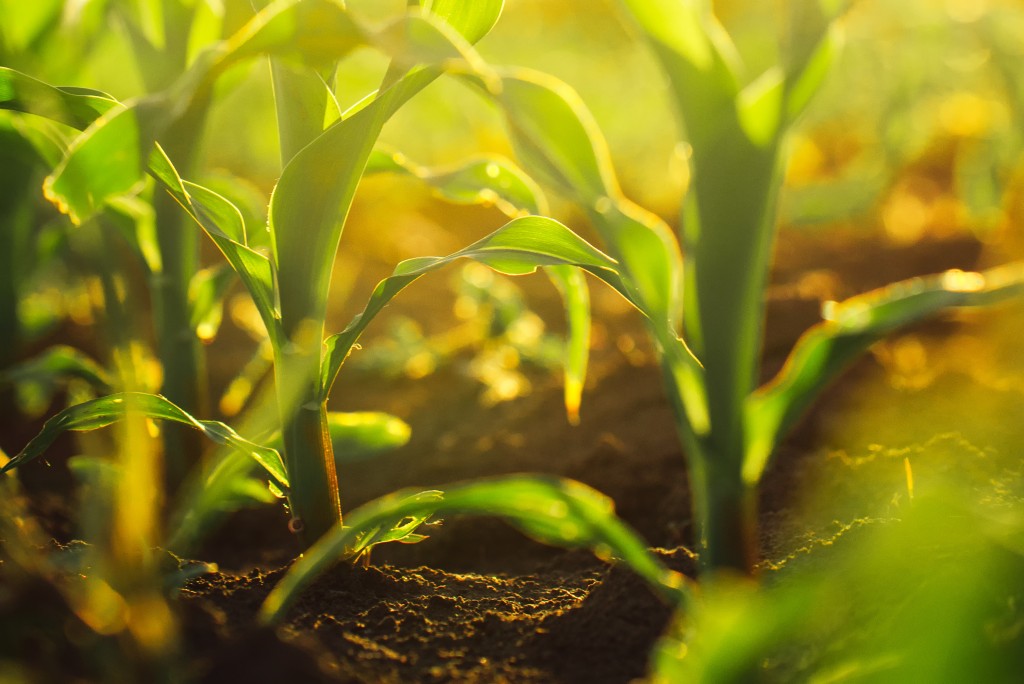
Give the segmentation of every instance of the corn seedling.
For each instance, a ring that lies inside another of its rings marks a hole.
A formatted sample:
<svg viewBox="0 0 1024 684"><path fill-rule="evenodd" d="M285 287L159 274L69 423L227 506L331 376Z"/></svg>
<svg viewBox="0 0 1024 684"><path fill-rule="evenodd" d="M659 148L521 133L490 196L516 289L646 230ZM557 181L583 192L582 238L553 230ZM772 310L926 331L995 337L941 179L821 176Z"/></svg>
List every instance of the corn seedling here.
<svg viewBox="0 0 1024 684"><path fill-rule="evenodd" d="M253 298L273 345L283 454L245 439L222 423L198 420L163 397L134 393L108 396L65 410L49 422L40 435L7 466L12 467L39 455L59 432L95 428L118 420L128 399L149 417L182 423L256 461L269 472L275 488L287 494L295 522L310 543L342 522L326 399L343 362L364 328L392 297L421 275L463 258L475 259L507 274L524 274L544 266L566 297L573 334L568 357L567 405L571 415L579 402L589 322L580 268L614 280L613 262L555 221L535 216L520 216L486 238L448 257L413 259L400 265L393 276L379 285L366 309L341 333L322 342L330 272L352 195L364 170L398 172L420 177L452 201L489 201L511 212L538 211L542 202L534 186L513 167L493 159L479 159L442 173L426 170L391 152L373 152L376 138L389 115L446 69L476 73L483 83L492 78L469 45L488 31L501 10L501 3L434 2L381 28L365 28L339 3L310 1L273 3L234 36L200 55L193 67L168 90L123 105L100 93L53 88L13 70L2 70L6 108L37 114L84 131L47 182L48 195L79 220L136 186L144 168L180 204L217 244ZM254 250L239 210L217 193L181 179L162 147L153 144L230 63L264 52L293 60L298 54L311 64L275 62L273 72L277 91L291 94L279 109L285 167L269 206L270 255ZM355 46L372 44L394 57L381 89L323 131L324 108L332 102L320 76ZM196 511L215 508L230 492L246 461L233 455L204 476L181 515L184 540L194 538ZM413 531L404 529L386 539L408 537Z"/></svg>
<svg viewBox="0 0 1024 684"><path fill-rule="evenodd" d="M1024 267L1015 263L980 273L953 272L902 282L825 307L822 321L801 336L782 371L764 387L757 387L765 292L776 223L776 207L786 155L787 135L820 86L840 43L835 19L842 3L796 2L788 8L792 29L784 62L747 85L740 84L738 57L707 3L686 0L626 1L622 3L652 47L664 70L690 147L691 184L682 209L682 250L667 223L622 196L601 131L574 90L547 75L521 70L502 71L500 89L482 87L505 113L515 149L528 174L585 209L614 261L610 267L622 292L642 313L660 356L664 379L689 467L704 569L729 569L752 576L757 558L756 496L758 484L780 439L842 368L887 334L946 309L989 304L1024 291Z"/></svg>

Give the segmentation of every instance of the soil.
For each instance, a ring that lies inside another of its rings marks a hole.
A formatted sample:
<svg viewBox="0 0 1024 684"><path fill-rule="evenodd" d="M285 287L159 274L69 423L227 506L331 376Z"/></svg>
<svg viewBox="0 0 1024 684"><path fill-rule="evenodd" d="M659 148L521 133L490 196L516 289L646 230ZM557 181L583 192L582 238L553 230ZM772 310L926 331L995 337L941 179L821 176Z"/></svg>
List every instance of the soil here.
<svg viewBox="0 0 1024 684"><path fill-rule="evenodd" d="M370 567L338 565L304 593L283 624L274 629L254 627L256 610L298 549L281 509L267 508L236 513L196 555L221 569L190 580L179 593L184 678L205 682L629 682L646 674L650 650L669 622L671 609L624 567L606 564L585 553L540 546L497 520L455 517L430 531L431 539L417 545L388 545L375 551ZM566 424L558 379L543 371L531 372L532 393L486 409L479 404L480 387L452 364L423 379L373 380L342 374L332 408L340 410L389 410L413 426L412 442L398 451L347 468L340 486L347 509L401 487L431 487L487 475L517 472L544 472L579 479L612 497L618 513L675 569L694 574L693 537L685 462L640 320L617 303L594 294L602 315L579 426ZM869 236L793 233L781 240L769 299L764 369L766 377L778 369L797 336L817 319L821 300L846 296L905 277L977 265L983 247L970 236L928 240L900 248ZM869 356L842 378L784 444L767 475L761 500L762 546L767 569L800 545L793 494L806 482L825 428L841 420L858 385L875 381L886 373L877 360ZM53 538L66 543L73 534L67 501L69 481L57 455L50 469L38 463L21 471L33 513ZM42 648L38 631L28 628L11 636L1 655L15 656L44 680L96 678L91 662L71 648ZM37 617L60 613L60 599L38 582L34 590L0 591L0 624L9 625L45 605ZM945 320L918 329L918 335L947 337L959 324ZM5 449L25 440L21 429L5 433ZM433 295L428 291L406 304L413 311ZM54 638L59 642L74 631L68 626Z"/></svg>

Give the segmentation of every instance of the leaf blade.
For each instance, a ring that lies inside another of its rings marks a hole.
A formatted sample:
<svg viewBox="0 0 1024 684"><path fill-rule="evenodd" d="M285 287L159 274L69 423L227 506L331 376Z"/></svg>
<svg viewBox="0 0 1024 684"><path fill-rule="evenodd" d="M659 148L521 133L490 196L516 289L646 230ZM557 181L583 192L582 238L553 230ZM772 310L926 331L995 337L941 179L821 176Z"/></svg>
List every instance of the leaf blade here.
<svg viewBox="0 0 1024 684"><path fill-rule="evenodd" d="M600 555L610 555L621 559L673 602L685 597L685 578L669 570L653 557L639 537L615 516L609 498L578 482L543 476L509 476L449 487L443 494L439 492L411 493L407 491L398 492L369 503L349 515L350 527L337 527L322 538L294 565L266 599L260 611L260 621L271 623L281 618L299 591L324 569L341 558L351 556L357 548L359 536L366 529L376 529L384 522L407 516L435 515L441 512L483 514L501 517L535 539L556 545L590 548Z"/></svg>
<svg viewBox="0 0 1024 684"><path fill-rule="evenodd" d="M827 319L808 330L798 341L782 369L772 381L750 396L744 408L750 440L743 466L744 478L754 482L763 471L778 440L828 384L853 360L875 342L894 331L946 310L989 305L1024 293L1024 263L1016 262L978 273L953 270L938 275L899 282L858 296L832 306Z"/></svg>
<svg viewBox="0 0 1024 684"><path fill-rule="evenodd" d="M120 392L69 407L48 420L41 431L14 457L0 469L0 474L19 466L40 456L59 435L67 431L86 431L108 426L124 418L127 412L136 412L149 418L179 423L195 429L216 443L228 446L247 454L260 465L284 487L288 481L283 462L277 452L244 439L224 423L197 419L160 395L137 392Z"/></svg>

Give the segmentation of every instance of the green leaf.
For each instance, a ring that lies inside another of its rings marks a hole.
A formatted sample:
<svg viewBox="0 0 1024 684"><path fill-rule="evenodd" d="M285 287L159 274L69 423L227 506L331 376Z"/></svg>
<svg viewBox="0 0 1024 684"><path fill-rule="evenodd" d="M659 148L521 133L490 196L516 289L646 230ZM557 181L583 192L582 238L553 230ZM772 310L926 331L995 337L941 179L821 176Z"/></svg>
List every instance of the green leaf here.
<svg viewBox="0 0 1024 684"><path fill-rule="evenodd" d="M284 170L271 198L270 223L277 267L282 317L287 335L306 321L323 322L329 282L346 217L369 156L384 124L410 98L440 74L436 69L419 69L398 80L370 101L334 124L292 158ZM435 66L457 59L473 65L480 62L469 44L449 27L428 15L421 17L411 15L382 31L395 50L406 50L413 62L429 57Z"/></svg>
<svg viewBox="0 0 1024 684"><path fill-rule="evenodd" d="M357 315L342 332L327 339L327 355L323 365L322 380L323 397L327 396L340 368L351 349L369 323L395 295L420 276L463 258L473 259L507 275L521 275L532 273L540 266L574 266L582 268L602 279L628 298L616 268L616 262L593 247L557 221L542 217L530 216L513 220L490 235L467 247L446 257L426 257L410 259L400 263L392 275L378 284L363 312Z"/></svg>
<svg viewBox="0 0 1024 684"><path fill-rule="evenodd" d="M279 58L271 58L271 69L280 141L280 149L282 168L293 158L301 148L308 144L323 132L326 111L330 94L328 85L316 70L292 64Z"/></svg>
<svg viewBox="0 0 1024 684"><path fill-rule="evenodd" d="M836 61L842 45L841 33L835 23L829 23L813 49L804 60L790 66L786 76L786 115L790 121L794 121L803 113L823 84L833 65Z"/></svg>
<svg viewBox="0 0 1024 684"><path fill-rule="evenodd" d="M161 396L137 392L124 392L110 395L69 407L48 420L40 433L0 470L0 474L40 456L62 433L69 431L86 431L108 426L123 419L128 413L139 414L155 420L165 420L183 424L195 429L217 444L229 446L249 456L266 469L269 474L284 487L288 482L281 458L277 451L256 444L242 438L230 427L220 422L198 420Z"/></svg>
<svg viewBox="0 0 1024 684"><path fill-rule="evenodd" d="M202 269L193 276L189 285L189 299L192 305L191 326L199 338L205 342L212 341L219 330L223 317L224 299L228 291L235 282L236 275L225 263L216 266Z"/></svg>
<svg viewBox="0 0 1024 684"><path fill-rule="evenodd" d="M408 443L411 435L411 429L408 424L396 417L386 413L376 412L328 412L327 421L336 462L352 462L371 458L381 453L396 449Z"/></svg>
<svg viewBox="0 0 1024 684"><path fill-rule="evenodd" d="M799 339L783 368L773 380L750 397L745 408L749 440L743 467L744 478L749 482L756 482L765 468L777 442L832 380L850 363L877 341L899 329L949 309L989 305L1024 293L1024 263L1018 262L978 273L952 270L938 275L899 282L838 303L829 303L823 312L826 320L814 326Z"/></svg>
<svg viewBox="0 0 1024 684"><path fill-rule="evenodd" d="M46 350L37 356L9 368L0 373L0 386L12 385L17 388L23 404L28 403L26 410L32 413L42 413L49 407L56 392L73 379L84 381L96 392L103 394L113 391L109 374L93 359L79 350L65 345L57 345Z"/></svg>
<svg viewBox="0 0 1024 684"><path fill-rule="evenodd" d="M723 137L731 136L729 121L739 89L736 74L739 68L733 47L724 31L709 12L709 4L692 0L621 0L651 44L656 55L662 63L675 95L689 140L694 148L707 147Z"/></svg>
<svg viewBox="0 0 1024 684"><path fill-rule="evenodd" d="M674 376L686 379L687 394L701 398L690 412L697 417L704 412L701 365L677 336L681 314L683 263L677 242L669 226L658 217L626 199L619 190L606 143L590 112L572 89L551 77L524 70L503 72L502 89L494 98L504 109L515 146L528 171L557 189L587 209L610 254L617 262L626 296L647 316L652 335L662 352L674 366Z"/></svg>
<svg viewBox="0 0 1024 684"><path fill-rule="evenodd" d="M349 527L335 527L297 561L266 599L260 612L261 622L271 623L280 619L301 590L323 571L342 558L350 558L359 552L361 540L367 531L376 532L408 518L420 519L443 513L466 513L501 517L538 541L561 546L591 548L600 558L614 557L622 560L670 600L677 601L685 597L685 578L663 566L647 549L643 541L614 514L611 500L580 482L549 477L509 476L449 487L444 493L401 491L366 504L348 515Z"/></svg>
<svg viewBox="0 0 1024 684"><path fill-rule="evenodd" d="M729 460L738 459L742 449L742 405L756 384L761 343L765 284L775 232L776 201L781 180L779 146L785 130L784 109L784 82L776 69L740 92L733 50L724 31L710 13L710 4L686 0L624 0L661 62L670 83L674 101L690 144L692 177L681 220L686 261L683 318L685 338L703 365L706 413L713 428L707 450ZM739 468L736 462L722 465Z"/></svg>
<svg viewBox="0 0 1024 684"><path fill-rule="evenodd" d="M165 186L189 214L204 230L215 243L239 277L252 297L263 322L273 340L280 340L280 318L272 266L268 257L246 246L246 228L241 214L235 206L216 193L196 184L181 181L168 162L166 166L166 177L174 184Z"/></svg>
<svg viewBox="0 0 1024 684"><path fill-rule="evenodd" d="M410 13L380 29L362 27L340 3L324 0L279 0L263 10L234 36L203 53L170 88L129 103L127 109L98 120L78 138L66 158L46 182L47 196L76 223L94 214L111 197L132 192L141 179L152 146L168 128L209 97L212 84L227 69L238 61L264 54L300 58L314 65L328 65L360 46L372 45L390 54L397 64L412 66L422 63L449 65L468 59L470 63L481 63L463 48L468 44L448 26L428 17Z"/></svg>
<svg viewBox="0 0 1024 684"><path fill-rule="evenodd" d="M268 481L251 476L257 466L248 455L236 450L219 450L211 466L189 480L180 496L176 497L176 505L170 520L167 546L176 553L189 554L217 523L226 515L242 508L277 502L278 498L268 486Z"/></svg>
<svg viewBox="0 0 1024 684"><path fill-rule="evenodd" d="M410 160L402 153L379 146L373 150L368 160L365 174L394 173L414 177L429 185L441 198L456 204L491 204L511 218L527 214L546 214L546 201L541 190L532 179L510 161L498 156L484 156L472 159L451 167L433 168L422 166Z"/></svg>
<svg viewBox="0 0 1024 684"><path fill-rule="evenodd" d="M422 5L425 10L443 20L463 36L469 43L475 43L488 33L498 20L504 5L504 0L423 0Z"/></svg>
<svg viewBox="0 0 1024 684"><path fill-rule="evenodd" d="M414 163L399 152L394 152L378 146L371 155L365 173L391 172L405 174L419 179L430 185L442 197L451 202L463 204L492 204L512 219L527 214L546 214L547 203L542 191L531 178L509 161L499 157L477 158L448 169L430 169ZM589 356L591 323L588 288L582 272L573 267L551 266L544 269L562 297L566 312L568 333L565 360L564 400L570 422L576 424L579 419L579 410Z"/></svg>
<svg viewBox="0 0 1024 684"><path fill-rule="evenodd" d="M0 67L0 108L32 114L79 129L84 129L94 122L98 117L112 109L123 107L117 101L105 94L98 91L79 88L56 88L20 72L4 67Z"/></svg>
<svg viewBox="0 0 1024 684"><path fill-rule="evenodd" d="M513 144L519 158L534 178L554 188L561 194L590 207L605 197L621 197L607 145L595 121L575 92L563 82L540 72L518 69L501 72L502 87L493 97L503 109L508 120Z"/></svg>
<svg viewBox="0 0 1024 684"><path fill-rule="evenodd" d="M673 328L679 317L682 258L671 229L656 216L627 200L620 191L606 142L591 114L577 94L565 84L549 76L525 70L503 71L501 93L493 96L506 114L512 139L518 154L529 173L587 209L610 253L620 263L623 277L640 309L656 324Z"/></svg>
<svg viewBox="0 0 1024 684"><path fill-rule="evenodd" d="M564 367L564 401L569 422L574 425L578 424L583 390L588 366L591 335L591 315L589 291L583 272L577 268L566 266L550 266L545 268L546 273L562 297L566 313L567 336Z"/></svg>

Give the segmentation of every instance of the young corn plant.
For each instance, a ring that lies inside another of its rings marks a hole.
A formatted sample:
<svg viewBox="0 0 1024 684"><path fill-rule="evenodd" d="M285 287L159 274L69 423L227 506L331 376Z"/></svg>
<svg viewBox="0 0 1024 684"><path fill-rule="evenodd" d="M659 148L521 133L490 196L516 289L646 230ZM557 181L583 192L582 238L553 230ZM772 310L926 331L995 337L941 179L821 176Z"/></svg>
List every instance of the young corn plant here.
<svg viewBox="0 0 1024 684"><path fill-rule="evenodd" d="M425 170L394 154L373 149L386 119L445 69L476 73L483 83L492 78L469 46L495 23L503 3L431 2L382 27L368 28L339 3L322 0L294 0L272 3L236 34L199 56L194 66L167 90L122 105L101 93L51 87L14 70L0 69L4 108L40 115L83 131L47 183L48 195L81 220L135 187L144 170L173 197L215 242L250 293L268 332L274 355L283 460L276 450L253 443L222 423L198 420L163 397L136 393L109 396L69 408L52 419L40 435L7 465L8 469L39 455L60 432L100 427L120 419L126 398L152 418L184 423L262 464L278 489L287 493L294 520L308 543L342 523L327 398L338 371L361 332L389 299L418 276L461 258L474 258L508 273L527 273L543 265L566 297L573 334L568 356L567 405L571 415L579 403L589 324L584 284L575 266L612 276L612 262L555 221L522 215L488 237L449 257L414 260L401 264L395 275L380 285L363 314L324 345L322 338L331 270L349 206L363 171L407 173L419 177L455 201L489 201L514 213L540 211L542 201L531 184L515 168L491 159L479 159L442 173ZM275 88L286 95L278 106L285 167L269 206L270 255L256 250L237 208L208 188L182 180L157 141L231 63L265 52L292 62L273 62ZM323 82L337 60L361 44L375 46L394 57L381 88L324 130L325 108L333 101ZM245 460L236 455L221 460L192 487L181 519L184 539L195 538L196 510L214 510L220 495L229 496L236 477L245 471Z"/></svg>
<svg viewBox="0 0 1024 684"><path fill-rule="evenodd" d="M232 37L211 46L168 88L122 105L100 92L53 88L11 69L2 69L4 108L39 115L82 131L45 184L46 195L77 223L89 218L125 194L134 192L147 170L160 187L158 195L177 202L208 232L251 293L274 345L287 472L273 449L249 450L270 472L280 488L293 483L288 495L294 516L308 527L307 538L312 539L341 519L325 404L320 387L319 348L331 267L350 199L381 127L398 106L440 73L416 65L464 60L467 41L439 17L458 10L459 3L439 3L438 13L410 12L384 27L366 27L341 4L324 0L282 0L266 7ZM297 157L286 167L270 207L271 255L253 249L237 208L211 190L182 181L164 148L154 143L165 134L175 138L175 128L205 102L218 76L238 61L268 53L306 60L322 68L363 45L372 45L395 57L396 71L409 73L350 118L323 132L324 111L319 112L317 139L304 156L295 154L305 143L285 135L285 154ZM37 454L56 430L103 424L119 415L121 395L74 407L53 419L41 437L7 465L11 467ZM235 434L209 422L204 425L166 398L153 396L139 400L156 417L186 422L208 434ZM486 12L465 14L466 30L478 38L496 21L500 2Z"/></svg>
<svg viewBox="0 0 1024 684"><path fill-rule="evenodd" d="M839 43L836 21L843 3L810 0L787 5L791 28L783 62L748 84L741 84L739 59L708 3L691 0L623 0L622 4L662 63L690 149L691 183L681 211L681 247L665 222L626 199L618 185L604 138L582 101L568 86L548 76L523 70L502 70L500 90L475 81L505 113L514 147L528 174L585 209L613 260L620 291L641 311L660 356L664 382L688 464L703 568L754 575L758 557L757 488L779 440L844 367L886 334L947 309L989 304L1024 291L1024 265L1011 264L980 273L951 272L902 282L824 307L822 321L803 334L779 374L764 386L757 387L763 330L765 292L776 227L776 208L786 157L787 135L824 80Z"/></svg>

